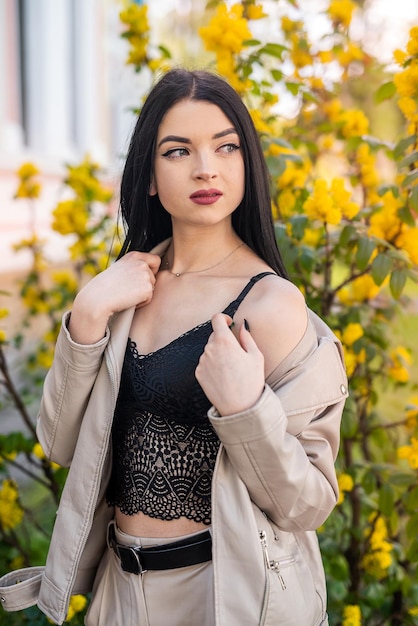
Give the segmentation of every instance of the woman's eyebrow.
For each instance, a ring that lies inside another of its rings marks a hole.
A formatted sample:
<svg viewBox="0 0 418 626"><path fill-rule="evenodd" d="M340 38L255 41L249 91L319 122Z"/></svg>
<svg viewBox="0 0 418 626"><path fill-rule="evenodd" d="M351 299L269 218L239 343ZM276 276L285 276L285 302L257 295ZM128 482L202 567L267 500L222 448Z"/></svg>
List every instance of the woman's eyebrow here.
<svg viewBox="0 0 418 626"><path fill-rule="evenodd" d="M191 140L185 137L174 135L169 135L162 138L158 144L158 149L163 144L169 142L175 142L189 144L191 143ZM231 134L238 134L235 128L231 127L217 133L212 136L212 139L217 139L225 136Z"/></svg>

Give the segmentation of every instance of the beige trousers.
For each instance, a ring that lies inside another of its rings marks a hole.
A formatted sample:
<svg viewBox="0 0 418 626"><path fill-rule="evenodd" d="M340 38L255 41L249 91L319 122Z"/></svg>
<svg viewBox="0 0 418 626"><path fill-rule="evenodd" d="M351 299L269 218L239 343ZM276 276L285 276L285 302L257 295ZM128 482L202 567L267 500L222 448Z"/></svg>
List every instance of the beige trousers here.
<svg viewBox="0 0 418 626"><path fill-rule="evenodd" d="M197 626L215 626L213 586L213 569L211 561L183 568L159 571L148 571L141 575L126 573L121 568L119 559L111 548L107 548L98 570L93 589L91 602L85 620L86 626ZM185 536L172 538L142 538L129 535L121 531L115 525L116 541L124 545L152 546L165 544L186 538ZM193 533L190 537L200 533Z"/></svg>

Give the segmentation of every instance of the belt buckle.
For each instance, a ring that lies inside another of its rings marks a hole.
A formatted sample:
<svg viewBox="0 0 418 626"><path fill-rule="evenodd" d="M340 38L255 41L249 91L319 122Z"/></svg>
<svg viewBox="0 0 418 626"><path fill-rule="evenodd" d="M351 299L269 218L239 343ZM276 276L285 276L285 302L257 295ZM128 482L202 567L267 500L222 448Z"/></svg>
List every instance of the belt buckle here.
<svg viewBox="0 0 418 626"><path fill-rule="evenodd" d="M107 538L109 547L111 547L120 560L121 569L126 572L138 575L145 573L147 570L142 565L140 559L140 546L124 546L117 543L116 539L114 522L111 522L108 527L108 536ZM127 557L129 561L128 563L126 557Z"/></svg>
<svg viewBox="0 0 418 626"><path fill-rule="evenodd" d="M147 570L143 567L140 558L140 548L135 546L116 546L118 555L120 559L121 565L122 570L131 573L138 575L144 574ZM125 555L129 554L132 555L129 563L126 563L126 559L121 556L121 549ZM134 565L137 566L135 570L131 567Z"/></svg>

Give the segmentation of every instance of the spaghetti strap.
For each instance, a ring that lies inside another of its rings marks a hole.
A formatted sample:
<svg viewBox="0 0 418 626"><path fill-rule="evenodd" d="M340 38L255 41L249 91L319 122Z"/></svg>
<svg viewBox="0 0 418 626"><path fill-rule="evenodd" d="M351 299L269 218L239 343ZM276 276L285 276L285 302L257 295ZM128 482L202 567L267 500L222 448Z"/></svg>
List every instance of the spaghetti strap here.
<svg viewBox="0 0 418 626"><path fill-rule="evenodd" d="M241 303L246 296L255 284L260 280L266 276L271 275L277 276L277 274L273 272L266 271L256 275L252 277L235 300L231 302L223 312L223 313L233 317Z"/></svg>

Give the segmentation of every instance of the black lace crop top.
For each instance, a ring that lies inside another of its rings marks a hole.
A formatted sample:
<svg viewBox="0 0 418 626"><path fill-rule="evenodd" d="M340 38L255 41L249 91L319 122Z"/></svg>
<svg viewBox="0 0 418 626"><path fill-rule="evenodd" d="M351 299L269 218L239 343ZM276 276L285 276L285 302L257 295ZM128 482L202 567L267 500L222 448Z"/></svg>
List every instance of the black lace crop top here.
<svg viewBox="0 0 418 626"><path fill-rule="evenodd" d="M132 515L141 511L150 517L167 520L183 517L209 525L211 520L211 481L219 445L219 440L207 417L207 412L211 405L197 381L194 372L212 330L211 322L207 321L186 332L163 348L142 356L135 343L128 339L112 430L113 464L111 479L107 491L107 504L119 507L124 514ZM252 278L236 299L223 311L232 317L240 304L255 283L270 272L265 272Z"/></svg>

